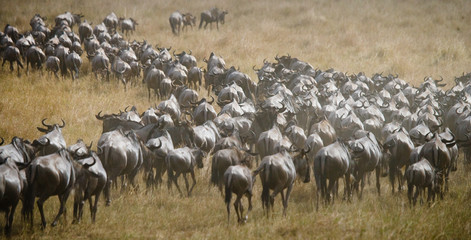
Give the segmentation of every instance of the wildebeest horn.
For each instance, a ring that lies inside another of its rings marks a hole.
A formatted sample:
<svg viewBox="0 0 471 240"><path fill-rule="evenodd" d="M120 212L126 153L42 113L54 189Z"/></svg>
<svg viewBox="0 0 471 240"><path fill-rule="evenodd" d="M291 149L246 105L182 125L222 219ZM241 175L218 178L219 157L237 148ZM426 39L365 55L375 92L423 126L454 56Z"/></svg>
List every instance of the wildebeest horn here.
<svg viewBox="0 0 471 240"><path fill-rule="evenodd" d="M175 49L172 54L173 54L174 57L178 57L177 56L175 53Z"/></svg>
<svg viewBox="0 0 471 240"><path fill-rule="evenodd" d="M435 83L442 82L443 81L443 77L441 76L439 77L442 79L438 80L435 80Z"/></svg>
<svg viewBox="0 0 471 240"><path fill-rule="evenodd" d="M96 162L96 161L95 157L91 157L93 158L93 163L90 164L84 163L82 166L87 169L94 165Z"/></svg>
<svg viewBox="0 0 471 240"><path fill-rule="evenodd" d="M189 49L189 55L193 54L192 53L191 49Z"/></svg>
<svg viewBox="0 0 471 240"><path fill-rule="evenodd" d="M93 142L94 141L92 141L89 146L86 147L90 150L92 148Z"/></svg>
<svg viewBox="0 0 471 240"><path fill-rule="evenodd" d="M208 103L212 105L214 101L215 100L213 96L209 96L213 99L210 101L206 103Z"/></svg>
<svg viewBox="0 0 471 240"><path fill-rule="evenodd" d="M42 124L48 128L51 128L53 126L51 125L47 125L45 122L45 120L48 118L44 118L42 121Z"/></svg>
<svg viewBox="0 0 471 240"><path fill-rule="evenodd" d="M384 102L382 106L379 107L383 108L388 108L390 106L389 102Z"/></svg>
<svg viewBox="0 0 471 240"><path fill-rule="evenodd" d="M63 124L58 126L61 128L65 127L66 124L64 120L62 119L61 118L62 123Z"/></svg>
<svg viewBox="0 0 471 240"><path fill-rule="evenodd" d="M365 149L364 145L360 142L359 143L361 146L361 148L357 148L352 151L356 152L361 152L365 151Z"/></svg>
<svg viewBox="0 0 471 240"><path fill-rule="evenodd" d="M105 118L102 116L100 116L102 112L101 110L97 115L95 115L98 120L102 120Z"/></svg>
<svg viewBox="0 0 471 240"><path fill-rule="evenodd" d="M280 113L284 112L286 110L286 106L282 103L282 108L278 109L277 112Z"/></svg>
<svg viewBox="0 0 471 240"><path fill-rule="evenodd" d="M292 144L289 149L288 151L291 152L295 152L299 151L294 144Z"/></svg>
<svg viewBox="0 0 471 240"><path fill-rule="evenodd" d="M203 61L203 62L207 63L208 61L204 56Z"/></svg>
<svg viewBox="0 0 471 240"><path fill-rule="evenodd" d="M131 106L128 105L124 110L124 112L128 112L127 109Z"/></svg>
<svg viewBox="0 0 471 240"><path fill-rule="evenodd" d="M1 141L0 145L3 145L4 141L5 140L1 137L0 136Z"/></svg>
<svg viewBox="0 0 471 240"><path fill-rule="evenodd" d="M306 154L310 152L311 150L311 148L308 144L307 148L308 147L307 151L304 151L304 149L302 150L303 154Z"/></svg>

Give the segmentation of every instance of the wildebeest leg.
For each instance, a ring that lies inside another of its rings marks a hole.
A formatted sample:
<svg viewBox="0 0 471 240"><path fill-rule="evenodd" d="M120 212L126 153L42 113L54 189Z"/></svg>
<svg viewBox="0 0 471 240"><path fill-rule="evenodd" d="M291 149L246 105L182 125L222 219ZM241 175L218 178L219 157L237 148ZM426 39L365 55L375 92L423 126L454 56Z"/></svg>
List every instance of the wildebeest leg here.
<svg viewBox="0 0 471 240"><path fill-rule="evenodd" d="M366 177L364 173L362 177L361 175L361 187L359 197L359 199L362 199L362 196L365 185L365 179Z"/></svg>
<svg viewBox="0 0 471 240"><path fill-rule="evenodd" d="M412 205L412 199L413 189L414 187L413 183L408 183L408 191L407 195L409 200L410 205Z"/></svg>
<svg viewBox="0 0 471 240"><path fill-rule="evenodd" d="M333 190L334 186L336 185L336 181L334 180L329 180L329 182L326 193L326 203L330 203L331 198L332 198L332 202L333 204L333 199L335 198L331 197Z"/></svg>
<svg viewBox="0 0 471 240"><path fill-rule="evenodd" d="M395 184L395 180L396 168L395 164L392 164L393 160L390 160L389 172L389 177L392 189L392 193L394 194L395 188L394 190L395 186L394 186Z"/></svg>
<svg viewBox="0 0 471 240"><path fill-rule="evenodd" d="M283 201L283 216L286 216L286 211L288 206L288 202L290 195L290 194L292 190L293 184L290 184L287 189L286 193L286 197ZM282 199L283 197L283 191L282 193Z"/></svg>
<svg viewBox="0 0 471 240"><path fill-rule="evenodd" d="M237 196L237 197L234 203L234 207L237 215L238 222L240 223L242 220L241 216L242 214L241 215L240 204L241 197L238 193Z"/></svg>
<svg viewBox="0 0 471 240"><path fill-rule="evenodd" d="M66 213L65 205L70 193L72 189L73 188L69 188L63 195L59 195L60 206L59 211L55 219L51 225L53 227L57 225L58 220L60 216L64 213L64 217L66 216L65 211Z"/></svg>
<svg viewBox="0 0 471 240"><path fill-rule="evenodd" d="M190 172L193 182L193 183L188 193L188 195L189 197L193 189L196 184L196 180L194 170L190 170L192 171ZM186 179L186 174L185 176L185 181ZM187 181L186 182L187 184Z"/></svg>
<svg viewBox="0 0 471 240"><path fill-rule="evenodd" d="M187 192L188 196L189 198L190 196L190 192L189 185L187 177L187 175L188 174L184 173L182 174L184 179Z"/></svg>
<svg viewBox="0 0 471 240"><path fill-rule="evenodd" d="M174 179L172 179L176 187L180 194L181 195L183 195L182 192L179 187L178 182L178 178L180 175L180 174L178 171L173 178Z"/></svg>
<svg viewBox="0 0 471 240"><path fill-rule="evenodd" d="M111 177L109 176L108 175L108 179L104 189L104 192L106 200L106 206L110 206L111 202L110 195L110 190L111 186L113 183L113 181Z"/></svg>
<svg viewBox="0 0 471 240"><path fill-rule="evenodd" d="M81 196L82 194L79 188L77 188L75 192L74 198L73 209L73 224L78 223L80 222L79 211L80 211L79 208L80 208L79 205L81 204L78 204L82 201Z"/></svg>
<svg viewBox="0 0 471 240"><path fill-rule="evenodd" d="M12 205L10 209L9 214L7 209L6 216L8 216L8 218L6 222L5 233L8 237L11 233L11 230L14 216L15 212L18 202L19 201L15 201Z"/></svg>
<svg viewBox="0 0 471 240"><path fill-rule="evenodd" d="M378 165L376 168L376 185L378 193L379 197L381 192L380 189L380 180L381 168L379 164Z"/></svg>
<svg viewBox="0 0 471 240"><path fill-rule="evenodd" d="M99 191L95 196L93 207L92 206L92 200L90 196L89 200L90 208L92 223L95 223L97 210L97 205L99 200L100 194L101 196L101 191Z"/></svg>
<svg viewBox="0 0 471 240"><path fill-rule="evenodd" d="M402 189L403 181L404 177L401 170L400 169L396 167L396 171L397 171L396 175L398 176L398 191L402 191ZM407 170L407 165L406 168Z"/></svg>
<svg viewBox="0 0 471 240"><path fill-rule="evenodd" d="M41 218L42 227L44 230L46 226L46 222L44 214L43 205L45 201L50 197L48 196L40 196L38 200L37 201L37 205L40 212Z"/></svg>
<svg viewBox="0 0 471 240"><path fill-rule="evenodd" d="M248 219L248 215L249 213L252 209L252 199L251 201L252 197L252 193L247 193L248 203L249 204L247 213L245 217L245 221L246 220Z"/></svg>

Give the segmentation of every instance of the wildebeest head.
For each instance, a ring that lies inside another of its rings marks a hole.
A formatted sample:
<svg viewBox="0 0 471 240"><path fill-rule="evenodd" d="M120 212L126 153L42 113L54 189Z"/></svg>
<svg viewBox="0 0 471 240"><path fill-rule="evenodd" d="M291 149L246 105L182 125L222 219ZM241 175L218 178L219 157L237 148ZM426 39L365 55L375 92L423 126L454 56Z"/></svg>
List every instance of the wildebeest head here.
<svg viewBox="0 0 471 240"><path fill-rule="evenodd" d="M58 130L62 129L66 125L64 120L62 119L61 118L62 124L62 125L57 124L49 125L45 123L45 120L48 118L44 118L42 121L42 124L48 129L39 127L36 128L41 132L46 133L48 133L54 130L54 129L58 129Z"/></svg>

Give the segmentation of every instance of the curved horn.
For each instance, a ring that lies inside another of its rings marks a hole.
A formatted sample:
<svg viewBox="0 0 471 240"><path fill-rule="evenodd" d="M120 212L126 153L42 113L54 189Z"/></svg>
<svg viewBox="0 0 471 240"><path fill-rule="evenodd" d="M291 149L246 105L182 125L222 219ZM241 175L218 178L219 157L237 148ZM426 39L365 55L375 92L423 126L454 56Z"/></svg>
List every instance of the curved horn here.
<svg viewBox="0 0 471 240"><path fill-rule="evenodd" d="M206 102L209 103L211 106L215 100L213 96L210 96L212 99L213 100Z"/></svg>
<svg viewBox="0 0 471 240"><path fill-rule="evenodd" d="M152 149L150 150L160 149L162 145L162 141L159 139L158 138L159 142L159 145L154 147L155 146L151 146Z"/></svg>
<svg viewBox="0 0 471 240"><path fill-rule="evenodd" d="M92 148L93 142L94 141L92 141L89 146L86 147L90 150Z"/></svg>
<svg viewBox="0 0 471 240"><path fill-rule="evenodd" d="M51 128L53 126L51 125L47 125L45 122L45 120L48 118L44 118L42 121L42 124L48 128Z"/></svg>
<svg viewBox="0 0 471 240"><path fill-rule="evenodd" d="M102 111L101 111L96 115L95 115L98 120L103 120L104 118L105 117L101 116Z"/></svg>
<svg viewBox="0 0 471 240"><path fill-rule="evenodd" d="M4 140L1 136L0 138L1 140L0 145L3 145L4 141Z"/></svg>
<svg viewBox="0 0 471 240"><path fill-rule="evenodd" d="M63 125L59 125L59 128L61 128L65 127L66 124L64 120L62 119L61 118L62 124Z"/></svg>
<svg viewBox="0 0 471 240"><path fill-rule="evenodd" d="M189 51L189 55L192 55L192 52L190 48Z"/></svg>
<svg viewBox="0 0 471 240"><path fill-rule="evenodd" d="M91 157L93 158L93 163L89 164L84 163L82 166L85 168L87 168L87 169L94 165L96 162L96 161L95 157Z"/></svg>
<svg viewBox="0 0 471 240"><path fill-rule="evenodd" d="M353 151L358 153L361 152L365 151L365 149L364 145L360 142L359 143L361 146L361 148L359 148L353 149Z"/></svg>
<svg viewBox="0 0 471 240"><path fill-rule="evenodd" d="M124 110L124 112L128 112L128 110L127 109L131 106L128 105Z"/></svg>
<svg viewBox="0 0 471 240"><path fill-rule="evenodd" d="M304 151L303 149L303 154L306 154L310 152L311 150L311 148L308 144L307 148L308 147L307 151Z"/></svg>

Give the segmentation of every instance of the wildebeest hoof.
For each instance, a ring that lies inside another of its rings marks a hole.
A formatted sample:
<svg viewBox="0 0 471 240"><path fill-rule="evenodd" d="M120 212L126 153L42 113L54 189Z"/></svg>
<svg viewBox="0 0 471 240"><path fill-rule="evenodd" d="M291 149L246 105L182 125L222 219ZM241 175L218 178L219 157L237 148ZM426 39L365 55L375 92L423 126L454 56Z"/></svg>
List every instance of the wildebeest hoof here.
<svg viewBox="0 0 471 240"><path fill-rule="evenodd" d="M106 204L107 207L111 205L111 201L109 199L108 201L107 199Z"/></svg>
<svg viewBox="0 0 471 240"><path fill-rule="evenodd" d="M51 227L53 227L57 226L57 221L54 221L51 225Z"/></svg>

